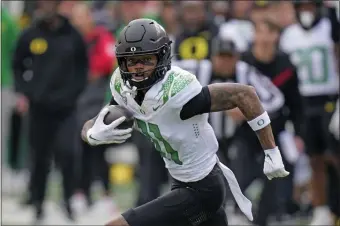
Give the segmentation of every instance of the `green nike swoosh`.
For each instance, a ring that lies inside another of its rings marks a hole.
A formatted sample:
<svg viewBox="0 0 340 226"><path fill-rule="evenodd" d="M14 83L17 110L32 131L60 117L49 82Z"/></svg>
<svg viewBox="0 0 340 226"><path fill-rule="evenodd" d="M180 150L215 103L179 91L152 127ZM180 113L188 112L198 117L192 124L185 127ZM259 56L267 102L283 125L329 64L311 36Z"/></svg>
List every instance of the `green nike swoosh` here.
<svg viewBox="0 0 340 226"><path fill-rule="evenodd" d="M160 106L155 107L157 108L153 107L154 112L155 111L163 105L158 105Z"/></svg>

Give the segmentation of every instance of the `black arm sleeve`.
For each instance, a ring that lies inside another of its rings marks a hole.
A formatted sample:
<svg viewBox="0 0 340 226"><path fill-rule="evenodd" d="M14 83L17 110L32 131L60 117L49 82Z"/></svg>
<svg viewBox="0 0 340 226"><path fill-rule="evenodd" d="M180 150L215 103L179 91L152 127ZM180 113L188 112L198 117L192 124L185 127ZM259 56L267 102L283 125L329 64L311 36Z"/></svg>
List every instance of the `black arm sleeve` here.
<svg viewBox="0 0 340 226"><path fill-rule="evenodd" d="M118 105L118 104L114 99L113 97L112 97L109 103L109 105Z"/></svg>
<svg viewBox="0 0 340 226"><path fill-rule="evenodd" d="M339 43L340 39L340 22L338 21L336 9L333 7L329 8L328 7L329 13L329 18L331 22L332 28L331 34L333 42L335 43Z"/></svg>
<svg viewBox="0 0 340 226"><path fill-rule="evenodd" d="M211 106L211 99L209 90L207 86L206 86L202 88L201 92L194 97L188 102L184 105L180 113L180 119L185 120L197 115L210 112Z"/></svg>

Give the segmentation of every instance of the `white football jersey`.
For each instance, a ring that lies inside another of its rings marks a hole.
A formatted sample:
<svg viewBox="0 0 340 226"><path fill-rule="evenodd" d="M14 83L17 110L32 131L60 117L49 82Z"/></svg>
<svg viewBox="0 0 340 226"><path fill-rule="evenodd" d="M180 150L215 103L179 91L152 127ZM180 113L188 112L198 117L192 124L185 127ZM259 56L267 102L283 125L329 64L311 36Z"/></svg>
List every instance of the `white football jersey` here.
<svg viewBox="0 0 340 226"><path fill-rule="evenodd" d="M201 92L202 87L194 75L176 66L172 67L161 81L155 84L146 92L144 100L141 105L137 104L133 97L129 95L125 95L122 91L123 82L118 68L112 75L110 86L113 97L117 103L132 112L135 119L135 128L141 132L151 140L163 158L172 177L183 182L192 182L201 180L209 174L217 162L216 153L218 149L218 144L212 128L208 122L208 114L198 115L186 120L180 119L180 113L183 106L194 97Z"/></svg>
<svg viewBox="0 0 340 226"><path fill-rule="evenodd" d="M330 20L326 17L321 19L316 26L309 30L305 30L298 24L291 25L284 31L280 39L280 48L291 56L291 60L295 65L297 67L300 84L299 88L302 95L305 96L312 96L331 95L339 92L339 83L338 72L336 66L336 61L334 49L334 43L331 36L332 30L332 25Z"/></svg>

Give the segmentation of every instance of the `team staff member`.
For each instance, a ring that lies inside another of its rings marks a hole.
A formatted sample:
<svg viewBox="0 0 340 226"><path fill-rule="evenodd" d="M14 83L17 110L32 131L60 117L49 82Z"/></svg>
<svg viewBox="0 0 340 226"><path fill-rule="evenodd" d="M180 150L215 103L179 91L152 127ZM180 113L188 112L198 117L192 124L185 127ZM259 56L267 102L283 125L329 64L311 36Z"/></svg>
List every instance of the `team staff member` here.
<svg viewBox="0 0 340 226"><path fill-rule="evenodd" d="M210 59L211 51L211 42L214 37L218 34L218 28L213 20L209 21L206 9L206 2L202 1L180 1L180 8L179 19L181 27L181 32L176 36L174 46L175 57L177 60L194 59L199 60L206 59Z"/></svg>
<svg viewBox="0 0 340 226"><path fill-rule="evenodd" d="M58 8L60 1L42 1L38 1L39 19L23 32L19 38L15 52L13 62L15 77L15 89L29 102L29 142L33 155L33 167L30 180L32 187L30 195L36 209L36 220L41 220L43 216L43 204L45 196L47 177L52 160L52 156L56 156L56 161L60 167L63 177L64 205L68 218L73 219L69 201L73 193L74 181L74 153L77 135L76 126L76 102L86 83L88 64L86 46L81 36L68 20L58 14Z"/></svg>
<svg viewBox="0 0 340 226"><path fill-rule="evenodd" d="M306 107L305 122L305 138L306 150L310 157L312 172L311 183L312 192L313 216L311 221L311 225L330 225L334 223L332 212L340 217L340 195L339 191L340 175L339 164L336 154L338 147L338 143L329 131L328 126L334 110L336 101L339 96L339 67L340 29L340 25L334 9L325 7L323 1L319 0L312 0L304 1L294 1L294 5L296 13L297 23L286 28L282 34L280 40L280 48L289 55L298 70L298 74L300 82L299 87L301 93ZM328 194L332 194L333 188L337 188L332 198L329 207L327 204ZM335 168L338 168L336 177ZM327 192L327 188L332 190Z"/></svg>
<svg viewBox="0 0 340 226"><path fill-rule="evenodd" d="M282 92L285 96L285 104L288 111L289 109L289 116L293 123L295 132L298 136L301 136L303 120L303 105L302 98L299 91L298 86L299 83L296 68L291 62L288 55L282 52L277 49L277 44L281 31L281 27L269 19L264 19L255 24L255 34L254 41L250 49L243 54L241 59L254 66L264 75L269 77L272 81ZM302 142L301 138L296 138L298 139Z"/></svg>
<svg viewBox="0 0 340 226"><path fill-rule="evenodd" d="M230 82L235 82L250 85L254 87L262 104L270 116L272 124L271 124L275 138L279 141L279 145L282 145L279 138L279 134L284 127L285 121L281 121L285 100L283 93L267 77L263 75L253 66L246 62L240 60L240 52L239 47L232 37L228 39L216 39L213 43L213 54L217 56L226 66L227 70L224 76L228 78ZM240 186L243 191L247 188L254 179L261 178L261 173L263 169L259 160L262 156L261 147L257 140L256 135L251 134L251 130L239 109L235 108L227 112L238 125L230 145L230 165L239 181ZM255 224L263 226L267 225L269 215L276 210L277 199L279 188L284 179L279 181L273 181L263 180L264 185L260 199L259 206L256 211ZM283 154L283 159L286 163L285 155Z"/></svg>
<svg viewBox="0 0 340 226"><path fill-rule="evenodd" d="M283 131L285 131L284 127L287 120L290 119L293 123L296 135L294 139L289 139L292 141L296 140L296 144L287 140L287 136L281 135L285 141L284 145L296 145L300 147L304 145L301 137L303 121L303 107L302 98L299 91L299 82L296 68L291 62L288 55L278 50L277 45L281 31L280 26L270 19L263 19L255 23L255 34L253 44L250 49L243 54L241 59L257 68L262 74L270 78L274 85L275 85L280 89L284 96L285 102L281 116L273 124L278 126L273 128L274 133L278 134ZM292 206L292 199L293 177L290 177L283 181L281 185L276 189L280 190L278 198L280 203L286 204L285 205L279 204L279 216L284 212L288 211L287 207ZM297 157L296 153L290 160L286 165L288 167L293 167ZM297 149L293 147L289 147L290 150ZM284 154L286 148L282 148Z"/></svg>

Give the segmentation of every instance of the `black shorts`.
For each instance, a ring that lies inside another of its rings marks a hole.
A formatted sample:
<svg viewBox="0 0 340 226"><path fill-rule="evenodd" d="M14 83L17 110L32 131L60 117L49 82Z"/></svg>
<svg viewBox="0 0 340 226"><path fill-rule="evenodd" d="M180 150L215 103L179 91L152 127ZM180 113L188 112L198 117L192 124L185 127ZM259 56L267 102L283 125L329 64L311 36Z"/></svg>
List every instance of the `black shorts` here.
<svg viewBox="0 0 340 226"><path fill-rule="evenodd" d="M310 155L314 155L323 154L327 151L328 152L334 152L340 147L338 142L329 130L329 125L333 112L326 112L324 111L319 114L315 115L306 116L305 120L304 133L305 148L307 153Z"/></svg>
<svg viewBox="0 0 340 226"><path fill-rule="evenodd" d="M224 176L219 166L217 164L209 175L200 181L187 183L174 180L173 181L170 192L150 202L139 207L131 209L124 213L122 215L129 224L131 226L197 226L195 225L206 226L210 225L219 226L228 226L227 219L224 209L222 205L224 201L226 193L226 187Z"/></svg>

